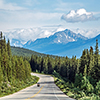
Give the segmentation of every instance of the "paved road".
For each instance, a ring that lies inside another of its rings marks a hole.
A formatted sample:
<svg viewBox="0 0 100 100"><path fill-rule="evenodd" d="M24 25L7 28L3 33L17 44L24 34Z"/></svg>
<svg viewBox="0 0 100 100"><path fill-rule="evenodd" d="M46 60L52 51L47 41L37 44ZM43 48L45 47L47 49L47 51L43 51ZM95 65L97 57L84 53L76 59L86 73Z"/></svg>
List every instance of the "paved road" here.
<svg viewBox="0 0 100 100"><path fill-rule="evenodd" d="M0 98L0 100L75 100L71 98L70 98L64 94L63 93L54 83L54 81L53 77L52 77L48 75L34 74L32 72L32 76L33 75L40 77L39 84L40 82L40 87L36 87L38 86L36 84L20 91L11 95L4 97Z"/></svg>

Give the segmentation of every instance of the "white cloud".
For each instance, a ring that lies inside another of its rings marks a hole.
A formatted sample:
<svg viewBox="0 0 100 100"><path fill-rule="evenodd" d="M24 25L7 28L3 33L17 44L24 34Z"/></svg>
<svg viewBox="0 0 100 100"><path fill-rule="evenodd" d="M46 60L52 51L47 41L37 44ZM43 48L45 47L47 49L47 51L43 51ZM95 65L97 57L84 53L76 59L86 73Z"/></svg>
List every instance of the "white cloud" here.
<svg viewBox="0 0 100 100"><path fill-rule="evenodd" d="M62 19L66 21L67 22L72 23L79 22L83 22L95 20L96 20L100 19L95 17L94 16L92 12L88 12L84 9L80 9L78 10L74 11L76 10L72 10L67 14L63 14L61 18Z"/></svg>
<svg viewBox="0 0 100 100"><path fill-rule="evenodd" d="M86 37L91 38L92 38L100 34L100 30L98 29L82 29L76 28L78 29L72 29L72 31L78 34L79 33Z"/></svg>
<svg viewBox="0 0 100 100"><path fill-rule="evenodd" d="M54 29L47 30L49 29L45 28L40 27L42 28L38 27L33 27L35 28L20 29L15 29L4 32L3 32L7 39L8 38L9 38L11 42L12 39L17 39L23 42L24 43L30 40L34 41L35 40L38 38L42 38L47 37L53 34L54 34Z"/></svg>

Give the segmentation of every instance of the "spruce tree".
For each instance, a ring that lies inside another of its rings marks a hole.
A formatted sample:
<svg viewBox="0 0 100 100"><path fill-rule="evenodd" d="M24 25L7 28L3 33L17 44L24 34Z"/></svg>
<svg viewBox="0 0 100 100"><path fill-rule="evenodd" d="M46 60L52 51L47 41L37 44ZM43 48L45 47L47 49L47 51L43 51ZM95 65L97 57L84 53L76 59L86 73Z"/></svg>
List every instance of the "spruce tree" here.
<svg viewBox="0 0 100 100"><path fill-rule="evenodd" d="M11 51L10 42L8 38L7 49L9 58L11 59L12 53L11 55Z"/></svg>
<svg viewBox="0 0 100 100"><path fill-rule="evenodd" d="M52 74L53 70L50 57L48 55L48 65L47 63L48 67L48 74Z"/></svg>
<svg viewBox="0 0 100 100"><path fill-rule="evenodd" d="M19 67L20 70L19 72L20 74L20 80L25 80L25 69L24 62L22 57L18 58L19 60L20 67L19 65L20 69Z"/></svg>
<svg viewBox="0 0 100 100"><path fill-rule="evenodd" d="M2 69L5 81L8 81L7 73L8 71L7 66L8 68L8 61L9 63L7 52L5 52L5 49L2 49L2 53L1 56L2 54L1 65Z"/></svg>
<svg viewBox="0 0 100 100"><path fill-rule="evenodd" d="M12 56L11 60L12 64L12 79L15 80L16 78L16 73L17 75L16 70L17 70L16 67L16 58L17 60L16 56Z"/></svg>
<svg viewBox="0 0 100 100"><path fill-rule="evenodd" d="M25 70L25 77L26 79L30 79L31 77L31 73L30 75L31 71L31 67L28 61L25 60L24 62Z"/></svg>
<svg viewBox="0 0 100 100"><path fill-rule="evenodd" d="M92 76L94 72L93 73L94 61L94 56L93 49L94 48L90 47L90 61L89 65L88 76Z"/></svg>
<svg viewBox="0 0 100 100"><path fill-rule="evenodd" d="M80 62L79 73L82 73L83 76L85 65L87 64L86 57L86 50L83 50L83 53L81 57Z"/></svg>
<svg viewBox="0 0 100 100"><path fill-rule="evenodd" d="M98 40L96 40L95 52L94 57L94 78L98 80L100 79L100 67L98 61L99 63L99 53L98 44Z"/></svg>
<svg viewBox="0 0 100 100"><path fill-rule="evenodd" d="M3 80L3 72L1 66L1 49L0 51L0 84Z"/></svg>

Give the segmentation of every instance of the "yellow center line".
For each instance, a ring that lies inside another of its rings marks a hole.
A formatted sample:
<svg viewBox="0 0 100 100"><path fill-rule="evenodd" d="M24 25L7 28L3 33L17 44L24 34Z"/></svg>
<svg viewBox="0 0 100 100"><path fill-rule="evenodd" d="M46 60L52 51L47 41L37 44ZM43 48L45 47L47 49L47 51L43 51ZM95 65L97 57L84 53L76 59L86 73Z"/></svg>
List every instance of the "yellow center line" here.
<svg viewBox="0 0 100 100"><path fill-rule="evenodd" d="M41 90L42 90L44 86L42 86L38 92L31 97L30 97L26 99L24 100L26 100L30 99L34 97L38 94L39 94Z"/></svg>

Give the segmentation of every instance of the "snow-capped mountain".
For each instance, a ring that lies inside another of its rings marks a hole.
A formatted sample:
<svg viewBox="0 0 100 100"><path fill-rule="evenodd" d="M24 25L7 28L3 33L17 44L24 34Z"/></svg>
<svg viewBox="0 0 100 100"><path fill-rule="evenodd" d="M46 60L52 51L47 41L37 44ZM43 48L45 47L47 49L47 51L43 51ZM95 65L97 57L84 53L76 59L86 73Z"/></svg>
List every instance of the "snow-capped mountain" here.
<svg viewBox="0 0 100 100"><path fill-rule="evenodd" d="M77 33L74 35L78 34L76 37L79 35L81 36L82 35L89 38L92 38L98 35L99 33L100 35L100 30L94 29L86 30L88 29L78 29L80 28L76 29L70 29L73 30L68 33L64 33L64 32L62 33L59 31L62 31L66 28L58 27L54 28L56 27L35 27L33 28L28 28L24 29L26 28L15 29L11 29L5 32L2 33L6 36L7 40L9 37L11 45L14 46L22 46L28 42L29 41L34 41L40 38L45 38L55 34L56 37L57 35L57 38L52 42L59 43L67 43L73 41L75 41L79 38L77 38L70 36L72 31L72 33ZM59 32L61 33L58 34L58 33L56 34L54 33Z"/></svg>
<svg viewBox="0 0 100 100"><path fill-rule="evenodd" d="M100 40L100 34L97 36L93 38L89 39L88 39L83 36L83 37L82 39L82 35L80 39L79 37L77 41L75 41L69 42L65 44L61 43L55 43L51 41L58 37L53 38L53 39L50 39L50 38L55 36L56 32L54 35L47 38L37 39L37 40L33 42L34 41L30 41L23 46L25 48L26 48L37 51L38 52L48 54L63 56L67 56L70 57L75 56L79 57L81 56L84 49L90 49L90 45L91 46L95 49L96 41L96 39L98 39L99 47L100 50L100 43L99 38Z"/></svg>
<svg viewBox="0 0 100 100"><path fill-rule="evenodd" d="M28 44L28 47L30 45L34 45L32 46L37 45L42 44L40 45L45 44L55 44L53 43L60 44L58 43L62 44L66 44L66 43L80 40L87 40L88 38L83 36L80 34L79 33L77 34L67 29L66 30L57 32L50 36L45 38L41 38L34 41L30 41L30 40L25 44L26 48Z"/></svg>
<svg viewBox="0 0 100 100"><path fill-rule="evenodd" d="M2 33L7 37L5 38L10 39L11 45L14 46L22 46L27 42L31 40L32 41L34 41L38 38L44 38L49 36L53 34L55 34L53 33L57 30L53 29L50 29L50 30L43 28L38 27L34 28L29 28L25 29L23 28L19 29L15 29L9 30L5 32Z"/></svg>
<svg viewBox="0 0 100 100"><path fill-rule="evenodd" d="M83 36L82 35L78 33L77 35L77 34L67 29L63 31L56 32L53 36L51 36L50 38L54 38L53 40L53 43L62 43L65 44L69 42L78 41L78 40L86 40L86 39L89 39ZM55 38L54 37L55 37Z"/></svg>
<svg viewBox="0 0 100 100"><path fill-rule="evenodd" d="M57 32L50 36L45 38L41 38L34 41L29 41L22 47L26 48L40 52L45 53L52 54L56 54L60 52L64 52L62 51L65 50L65 47L70 44L67 43L71 43L79 41L78 42L85 40L89 39L88 38L81 35L82 34L77 34L67 29L66 30ZM66 49L67 51L67 48Z"/></svg>
<svg viewBox="0 0 100 100"><path fill-rule="evenodd" d="M81 56L83 49L89 49L90 46L94 46L95 48L96 39L100 39L100 35L97 34L100 34L99 32L100 32L98 29L97 31L95 30L93 31L96 35L99 35L94 38L89 38L85 37L85 35L88 36L85 34L89 34L89 32L92 32L91 30L89 31L77 29L78 30L74 30L74 32L73 32L67 29L64 30L59 28L60 29L52 29L48 30L50 29L34 28L30 28L28 29L15 29L7 32L3 32L6 37L10 39L11 46L18 46L33 50L41 53L57 55L62 56L66 56L70 57L74 55L79 56L77 57ZM99 42L99 48L100 46L100 41ZM83 33L84 35L82 35ZM75 32L76 31L76 34ZM86 32L88 33L85 33Z"/></svg>

